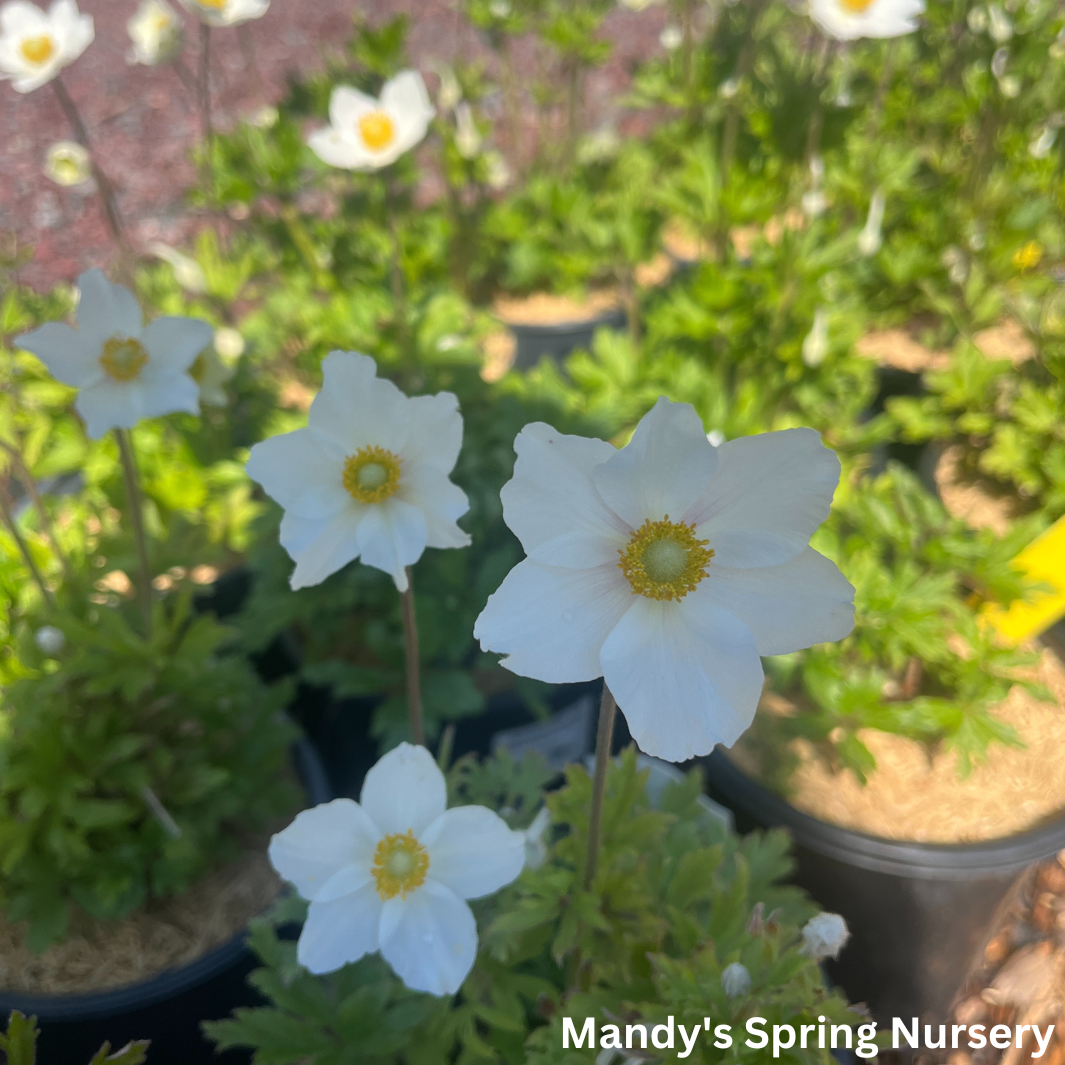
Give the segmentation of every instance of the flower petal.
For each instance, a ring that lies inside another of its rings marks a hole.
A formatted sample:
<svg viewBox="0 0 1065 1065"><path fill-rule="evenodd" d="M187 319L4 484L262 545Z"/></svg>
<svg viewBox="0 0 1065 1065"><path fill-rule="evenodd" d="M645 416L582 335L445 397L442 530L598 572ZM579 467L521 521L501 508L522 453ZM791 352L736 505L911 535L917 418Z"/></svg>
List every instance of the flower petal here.
<svg viewBox="0 0 1065 1065"><path fill-rule="evenodd" d="M410 829L419 839L426 828L442 815L446 808L447 796L444 776L427 749L404 742L383 756L367 773L361 793L361 805L383 834L404 833Z"/></svg>
<svg viewBox="0 0 1065 1065"><path fill-rule="evenodd" d="M266 493L288 511L303 518L321 520L331 517L355 502L342 484L342 467L324 453L308 427L263 440L252 447L246 467L248 475L262 486Z"/></svg>
<svg viewBox="0 0 1065 1065"><path fill-rule="evenodd" d="M418 508L425 517L427 532L426 546L437 548L460 548L470 544L471 537L456 524L456 520L469 511L469 503L465 492L449 480L446 474L438 468L421 465L410 466L404 458L404 475L396 495L397 499L407 502Z"/></svg>
<svg viewBox="0 0 1065 1065"><path fill-rule="evenodd" d="M153 381L149 379L136 382L142 393L142 418L152 418L179 411L195 414L199 413L199 386L186 372Z"/></svg>
<svg viewBox="0 0 1065 1065"><path fill-rule="evenodd" d="M353 136L346 136L331 126L327 126L308 134L307 144L321 160L330 166L343 169L360 170L370 167L369 155L361 143Z"/></svg>
<svg viewBox="0 0 1065 1065"><path fill-rule="evenodd" d="M411 416L408 399L392 382L376 377L377 365L371 357L352 352L333 351L322 361L323 387L311 405L308 424L324 449L341 460L352 455L362 447L373 445L401 455L408 436Z"/></svg>
<svg viewBox="0 0 1065 1065"><path fill-rule="evenodd" d="M392 576L398 590L403 593L409 586L404 568L417 562L427 546L428 530L426 515L415 506L397 497L393 497L383 502L368 506L356 532L359 550L363 563L384 571Z"/></svg>
<svg viewBox="0 0 1065 1065"><path fill-rule="evenodd" d="M615 563L580 571L547 567L526 558L513 569L490 598L475 624L474 634L484 650L506 655L501 664L512 672L551 683L567 683L591 680L601 676L600 652L604 642L636 598Z"/></svg>
<svg viewBox="0 0 1065 1065"><path fill-rule="evenodd" d="M296 564L289 581L293 590L317 585L359 556L358 528L366 509L353 502L326 519L308 519L290 512L285 514L280 525L280 541Z"/></svg>
<svg viewBox="0 0 1065 1065"><path fill-rule="evenodd" d="M56 379L70 386L82 388L101 380L105 374L99 362L101 352L99 347L86 339L82 333L61 322L48 322L32 332L16 338L15 344L36 355Z"/></svg>
<svg viewBox="0 0 1065 1065"><path fill-rule="evenodd" d="M851 632L854 626L854 589L832 561L808 547L786 563L774 567L731 569L711 563L705 591L716 602L744 622L753 634L760 655L785 654L820 643L840 640Z"/></svg>
<svg viewBox="0 0 1065 1065"><path fill-rule="evenodd" d="M732 745L752 722L764 680L755 640L744 624L710 599L701 586L678 602L659 602L641 596L605 641L601 655L604 678L625 717L634 740L645 753L676 763L710 752L717 743Z"/></svg>
<svg viewBox="0 0 1065 1065"><path fill-rule="evenodd" d="M453 994L458 991L473 966L477 950L477 932L475 919L469 906L444 885L428 880L422 887L405 898L396 897L384 903L380 925L380 949L382 955L409 988L437 995Z"/></svg>
<svg viewBox="0 0 1065 1065"><path fill-rule="evenodd" d="M136 383L116 383L105 376L98 381L82 389L75 400L75 409L85 422L87 435L92 439L100 439L112 428L131 429L145 417L145 396L143 388Z"/></svg>
<svg viewBox="0 0 1065 1065"><path fill-rule="evenodd" d="M445 885L462 899L477 898L493 893L517 878L523 868L525 857L525 838L522 833L511 830L499 815L486 807L470 805L449 809L428 827L420 839L430 856L428 877Z"/></svg>
<svg viewBox="0 0 1065 1065"><path fill-rule="evenodd" d="M790 560L807 546L814 531L826 519L839 478L840 462L834 451L824 446L817 431L805 427L738 438L724 443L717 450L720 461L702 501L683 519L696 523L698 536L709 540L716 564L739 568L775 566Z"/></svg>
<svg viewBox="0 0 1065 1065"><path fill-rule="evenodd" d="M602 501L592 484L591 472L619 452L611 444L597 439L563 434L543 422L525 425L515 440L516 460L513 477L501 490L505 521L531 558L544 565L572 568L583 568L617 562L618 550L623 547L631 530Z"/></svg>
<svg viewBox="0 0 1065 1065"><path fill-rule="evenodd" d="M424 138L435 113L422 77L417 71L407 70L398 74L384 85L381 96L381 106L393 119L396 129L395 139L388 152L392 160L412 148Z"/></svg>
<svg viewBox="0 0 1065 1065"><path fill-rule="evenodd" d="M379 931L383 904L372 881L355 892L328 902L312 902L297 947L297 961L312 973L321 974L332 972L379 948Z"/></svg>
<svg viewBox="0 0 1065 1065"><path fill-rule="evenodd" d="M354 131L361 116L379 109L380 105L377 99L352 87L338 84L332 91L329 106L329 117L331 125L339 130Z"/></svg>
<svg viewBox="0 0 1065 1065"><path fill-rule="evenodd" d="M371 818L359 804L348 798L340 798L303 811L282 831L272 836L268 851L271 863L280 876L294 885L302 898L314 900L326 884L342 870L352 867L364 870L369 877L375 848L382 834Z"/></svg>
<svg viewBox="0 0 1065 1065"><path fill-rule="evenodd" d="M461 449L463 434L463 420L459 410L457 397L448 391L436 394L411 397L408 401L411 420L409 433L402 452L403 461L433 467L446 475L452 472Z"/></svg>
<svg viewBox="0 0 1065 1065"><path fill-rule="evenodd" d="M691 405L672 402L662 397L641 420L628 444L592 473L591 480L607 505L633 528L638 528L647 520L658 521L668 517L675 521L687 520L684 516L704 494L718 464L718 450L708 441L705 428Z"/></svg>
<svg viewBox="0 0 1065 1065"><path fill-rule="evenodd" d="M150 357L150 362L143 375L146 380L184 372L190 368L198 356L213 340L214 330L208 323L192 318L168 316L155 319L143 331L141 340Z"/></svg>
<svg viewBox="0 0 1065 1065"><path fill-rule="evenodd" d="M91 343L99 350L107 339L116 336L139 338L144 324L140 307L130 290L120 285L110 284L100 269L92 269L80 275L77 282L80 295L76 313L78 330L84 334L87 343Z"/></svg>

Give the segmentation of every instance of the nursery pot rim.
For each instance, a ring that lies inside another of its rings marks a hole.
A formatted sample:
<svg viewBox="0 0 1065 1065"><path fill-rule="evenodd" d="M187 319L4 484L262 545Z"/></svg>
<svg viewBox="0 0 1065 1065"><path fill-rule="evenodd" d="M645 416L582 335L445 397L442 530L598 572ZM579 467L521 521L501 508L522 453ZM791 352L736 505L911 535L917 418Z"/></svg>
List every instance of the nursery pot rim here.
<svg viewBox="0 0 1065 1065"><path fill-rule="evenodd" d="M838 826L804 813L744 773L719 746L705 759L710 783L737 800L746 812L764 825L787 828L798 844L820 855L864 869L910 879L966 881L1007 874L1043 860L1065 848L1065 810L1036 827L1004 837L965 843L926 843L882 838Z"/></svg>
<svg viewBox="0 0 1065 1065"><path fill-rule="evenodd" d="M5 1016L16 1009L27 1016L35 1015L40 1022L87 1021L139 1010L177 996L225 972L238 962L248 950L246 943L248 931L245 927L228 940L187 964L165 970L142 981L98 992L49 995L0 990L0 1015ZM300 738L291 747L294 767L307 792L309 804L313 806L330 800L332 793L321 758L308 739Z"/></svg>
<svg viewBox="0 0 1065 1065"><path fill-rule="evenodd" d="M556 336L582 332L610 325L624 325L627 319L624 307L619 306L596 313L588 318L581 318L554 323L523 323L500 317L500 321L505 327L516 335L537 336Z"/></svg>

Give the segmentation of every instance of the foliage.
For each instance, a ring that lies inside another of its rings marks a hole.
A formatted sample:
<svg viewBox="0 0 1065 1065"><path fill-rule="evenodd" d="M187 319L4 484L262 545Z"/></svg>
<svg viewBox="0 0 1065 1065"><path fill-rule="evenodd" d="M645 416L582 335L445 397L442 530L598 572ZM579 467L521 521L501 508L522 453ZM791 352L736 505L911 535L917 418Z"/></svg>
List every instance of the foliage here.
<svg viewBox="0 0 1065 1065"><path fill-rule="evenodd" d="M0 1035L0 1049L5 1055L6 1065L36 1065L36 1040L39 1033L35 1026L37 1017L27 1017L15 1009L9 1016L6 1033ZM88 1064L92 1065L139 1065L146 1060L148 1041L134 1041L112 1054L109 1042L105 1042Z"/></svg>
<svg viewBox="0 0 1065 1065"><path fill-rule="evenodd" d="M796 1023L823 1015L838 1023L858 1023L841 998L825 991L816 962L800 953L798 927L814 912L796 890L779 885L788 868L785 837L779 833L738 839L701 813L699 773L666 788L657 807L647 799L646 778L630 748L609 771L604 816L604 841L599 871L590 889L581 887L591 781L583 768L569 767L565 785L545 797L552 821L547 859L495 897L474 903L482 933L477 964L452 1001L406 991L376 954L319 979L297 966L294 944L279 937L278 928L301 917L304 904L292 899L281 904L271 920L256 922L251 941L263 964L250 978L271 1003L204 1026L220 1047L254 1047L256 1065L340 1065L344 1063L553 1062L593 1061L597 1051L562 1051L561 1016L656 1023L672 1012L680 1023L740 1024L754 1012L776 1023ZM452 781L459 802L503 796L499 780L514 780L514 768L490 762L457 766ZM506 796L506 809L517 823L527 823L536 811L541 783L534 768L519 767L526 794ZM753 977L750 993L730 1000L720 984L723 967L740 960ZM742 1044L723 1054L700 1040L695 1060L703 1062L757 1060ZM829 1062L828 1051L796 1052L791 1060Z"/></svg>

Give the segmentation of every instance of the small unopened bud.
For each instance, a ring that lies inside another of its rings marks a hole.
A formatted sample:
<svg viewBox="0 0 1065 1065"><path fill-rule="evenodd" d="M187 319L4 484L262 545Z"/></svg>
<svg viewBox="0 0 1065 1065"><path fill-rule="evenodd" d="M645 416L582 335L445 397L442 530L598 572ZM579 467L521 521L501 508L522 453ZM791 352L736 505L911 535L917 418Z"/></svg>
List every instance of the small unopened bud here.
<svg viewBox="0 0 1065 1065"><path fill-rule="evenodd" d="M47 625L37 630L34 636L34 641L38 649L47 656L54 657L62 652L66 644L65 634L55 626Z"/></svg>
<svg viewBox="0 0 1065 1065"><path fill-rule="evenodd" d="M441 64L436 68L440 83L437 95L438 108L442 111L453 111L458 105L462 99L462 90L452 67L446 64Z"/></svg>
<svg viewBox="0 0 1065 1065"><path fill-rule="evenodd" d="M723 970L721 980L723 989L728 997L738 997L746 994L750 991L752 984L751 976L745 966L738 962L733 962Z"/></svg>
<svg viewBox="0 0 1065 1065"><path fill-rule="evenodd" d="M731 100L736 96L739 90L740 84L739 78L735 75L722 82L718 89L718 94L721 99L726 100Z"/></svg>
<svg viewBox="0 0 1065 1065"><path fill-rule="evenodd" d="M461 155L467 159L473 159L479 154L483 141L482 137L476 125L471 109L467 103L461 101L455 109L456 125L455 145Z"/></svg>
<svg viewBox="0 0 1065 1065"><path fill-rule="evenodd" d="M1041 131L1038 137L1034 138L1029 145L1029 153L1033 159L1041 160L1048 157L1056 141L1058 130L1050 126L1046 126Z"/></svg>
<svg viewBox="0 0 1065 1065"><path fill-rule="evenodd" d="M131 40L131 47L126 57L127 63L154 66L169 62L177 58L184 46L184 29L182 21L174 9L164 0L143 0L136 12L127 22L127 30Z"/></svg>
<svg viewBox="0 0 1065 1065"><path fill-rule="evenodd" d="M279 112L276 107L268 105L264 105L251 113L248 117L248 124L260 129L272 129L277 123L279 119Z"/></svg>
<svg viewBox="0 0 1065 1065"><path fill-rule="evenodd" d="M489 10L492 16L498 19L502 19L506 18L511 14L512 8L509 0L491 0L489 6Z"/></svg>
<svg viewBox="0 0 1065 1065"><path fill-rule="evenodd" d="M802 347L802 360L807 367L816 368L823 363L827 355L829 346L828 335L828 320L827 311L823 308L817 308L812 328L804 340Z"/></svg>
<svg viewBox="0 0 1065 1065"><path fill-rule="evenodd" d="M485 153L484 158L486 169L486 182L491 189L499 191L507 187L513 181L513 174L510 167L502 153L497 150L493 149Z"/></svg>
<svg viewBox="0 0 1065 1065"><path fill-rule="evenodd" d="M172 267L176 281L185 290L194 294L203 294L207 289L206 277L200 265L194 260L162 242L152 242L147 245L146 249L149 253L166 262Z"/></svg>
<svg viewBox="0 0 1065 1065"><path fill-rule="evenodd" d="M1011 74L1007 74L998 81L1000 91L1005 99L1013 99L1017 97L1021 90L1021 83L1018 77Z"/></svg>
<svg viewBox="0 0 1065 1065"><path fill-rule="evenodd" d="M1014 33L1013 24L1009 17L999 4L992 4L988 6L989 28L989 34L994 43L1004 44L1012 38Z"/></svg>
<svg viewBox="0 0 1065 1065"><path fill-rule="evenodd" d="M684 39L684 35L681 28L673 24L668 24L661 32L659 38L660 43L663 48L668 51L674 51L682 45Z"/></svg>
<svg viewBox="0 0 1065 1065"><path fill-rule="evenodd" d="M959 285L964 283L968 276L969 268L967 259L963 251L954 244L946 248L941 255L941 263L947 268L949 277L952 282Z"/></svg>
<svg viewBox="0 0 1065 1065"><path fill-rule="evenodd" d="M551 823L550 813L545 805L540 810L531 824L524 830L525 846L525 868L536 869L542 866L547 856L547 846L544 840L544 836Z"/></svg>
<svg viewBox="0 0 1065 1065"><path fill-rule="evenodd" d="M243 353L245 349L245 341L238 330L228 327L222 327L217 330L214 337L214 347L219 356L228 363L236 361Z"/></svg>
<svg viewBox="0 0 1065 1065"><path fill-rule="evenodd" d="M802 929L803 945L802 952L819 961L825 958L836 958L850 937L849 931L843 917L837 914L821 913L810 920Z"/></svg>
<svg viewBox="0 0 1065 1065"><path fill-rule="evenodd" d="M83 185L92 179L92 171L88 152L82 145L69 141L61 141L52 145L47 151L44 171L47 177L57 184L67 187Z"/></svg>
<svg viewBox="0 0 1065 1065"><path fill-rule="evenodd" d="M988 15L984 8L977 6L970 10L967 17L967 23L970 31L976 34L981 34L987 31L988 25Z"/></svg>
<svg viewBox="0 0 1065 1065"><path fill-rule="evenodd" d="M886 203L884 193L878 190L872 197L866 223L858 239L858 247L860 254L866 257L874 255L882 245L882 227Z"/></svg>
<svg viewBox="0 0 1065 1065"><path fill-rule="evenodd" d="M1005 47L1000 47L995 52L992 58L991 66L991 70L995 77L1001 79L1005 73L1009 58L1009 49Z"/></svg>

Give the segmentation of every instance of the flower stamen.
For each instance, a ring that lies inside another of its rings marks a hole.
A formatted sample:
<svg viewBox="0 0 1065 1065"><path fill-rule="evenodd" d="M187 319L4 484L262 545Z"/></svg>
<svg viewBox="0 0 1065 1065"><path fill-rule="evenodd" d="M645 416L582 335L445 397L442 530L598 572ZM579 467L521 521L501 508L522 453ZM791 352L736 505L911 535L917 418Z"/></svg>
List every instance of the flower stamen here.
<svg viewBox="0 0 1065 1065"><path fill-rule="evenodd" d="M56 51L54 39L48 34L43 34L38 36L25 38L20 45L19 50L23 58L28 62L37 66L41 66L48 62Z"/></svg>
<svg viewBox="0 0 1065 1065"><path fill-rule="evenodd" d="M841 5L847 10L853 13L860 14L865 12L876 0L840 0Z"/></svg>
<svg viewBox="0 0 1065 1065"><path fill-rule="evenodd" d="M412 829L403 833L393 833L382 838L377 845L374 856L372 870L377 891L381 899L386 901L398 895L403 897L423 884L429 867L429 856L427 850L415 838Z"/></svg>
<svg viewBox="0 0 1065 1065"><path fill-rule="evenodd" d="M149 356L143 345L137 339L115 336L105 341L99 362L107 375L117 382L130 382L138 377L149 360Z"/></svg>
<svg viewBox="0 0 1065 1065"><path fill-rule="evenodd" d="M706 546L709 541L695 539L695 526L671 522L668 516L656 522L649 519L633 533L626 548L619 551L619 566L634 592L656 600L679 600L692 591L706 575L705 568L715 553Z"/></svg>
<svg viewBox="0 0 1065 1065"><path fill-rule="evenodd" d="M342 477L344 487L356 501L366 504L380 503L392 496L398 490L402 468L402 461L396 454L376 446L365 446L345 461Z"/></svg>
<svg viewBox="0 0 1065 1065"><path fill-rule="evenodd" d="M395 138L395 126L391 117L381 110L375 110L362 115L358 120L358 127L361 138L367 147L373 151L382 151L391 145Z"/></svg>

